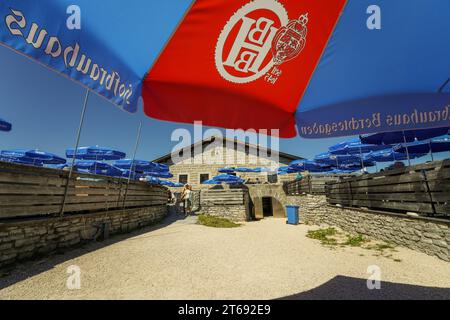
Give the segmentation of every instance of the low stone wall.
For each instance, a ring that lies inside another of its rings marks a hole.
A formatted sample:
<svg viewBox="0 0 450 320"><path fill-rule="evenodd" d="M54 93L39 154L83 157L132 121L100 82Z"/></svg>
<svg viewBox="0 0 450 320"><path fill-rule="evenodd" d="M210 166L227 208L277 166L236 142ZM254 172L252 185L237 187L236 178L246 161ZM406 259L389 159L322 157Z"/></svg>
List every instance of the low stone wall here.
<svg viewBox="0 0 450 320"><path fill-rule="evenodd" d="M146 226L153 224L163 219L167 214L167 205L159 205L150 207L93 213L84 215L73 215L55 218L43 218L20 221L11 221L0 223L0 268L25 260L49 253L57 249L67 248L85 242L92 241L97 237L103 235L125 233Z"/></svg>
<svg viewBox="0 0 450 320"><path fill-rule="evenodd" d="M222 218L225 218L235 222L242 222L250 220L248 211L248 207L244 205L232 205L228 206L202 206L201 214L209 215Z"/></svg>
<svg viewBox="0 0 450 320"><path fill-rule="evenodd" d="M249 195L247 190L243 189L241 190L218 190L214 191L208 190L203 190L200 196L200 208L199 213L228 219L235 222L250 221L250 216Z"/></svg>
<svg viewBox="0 0 450 320"><path fill-rule="evenodd" d="M288 196L286 201L300 206L300 220L317 225L336 226L348 232L362 234L371 238L386 241L431 255L436 256L446 261L450 261L450 220L436 219L409 216L404 214L400 214L367 210L359 208L344 208L328 205L325 196L318 196L305 195L301 196Z"/></svg>

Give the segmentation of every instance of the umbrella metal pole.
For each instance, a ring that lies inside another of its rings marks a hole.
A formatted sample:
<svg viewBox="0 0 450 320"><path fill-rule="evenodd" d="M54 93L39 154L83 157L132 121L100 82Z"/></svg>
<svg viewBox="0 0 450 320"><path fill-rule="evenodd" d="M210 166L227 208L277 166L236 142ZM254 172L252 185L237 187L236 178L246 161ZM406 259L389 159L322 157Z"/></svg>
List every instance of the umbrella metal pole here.
<svg viewBox="0 0 450 320"><path fill-rule="evenodd" d="M434 162L434 157L432 149L431 140L429 143L430 150L430 154L432 162Z"/></svg>
<svg viewBox="0 0 450 320"><path fill-rule="evenodd" d="M142 120L139 125L136 141L135 147L134 149L133 156L130 167L128 179L126 188L124 196L123 205L122 209L123 207L124 209L126 201L127 197L127 194L131 178L132 173L133 171L134 163L137 151L139 144L141 134L142 124Z"/></svg>
<svg viewBox="0 0 450 320"><path fill-rule="evenodd" d="M71 178L72 178L75 161L78 151L81 134L82 129L84 122L86 112L90 93L89 89L86 89L86 93L85 97L79 125L77 133L76 142L74 152L72 159L72 163L70 167L70 170L68 175L64 193L63 201L61 206L60 215L61 217L64 213L65 207L67 199L68 192Z"/></svg>
<svg viewBox="0 0 450 320"><path fill-rule="evenodd" d="M407 144L405 133L406 132L402 131L405 145L408 162L408 165L411 166L411 163L409 153L408 148L406 144Z"/></svg>
<svg viewBox="0 0 450 320"><path fill-rule="evenodd" d="M365 171L364 162L362 152L362 147L359 148L360 152L360 156L361 164L363 172Z"/></svg>

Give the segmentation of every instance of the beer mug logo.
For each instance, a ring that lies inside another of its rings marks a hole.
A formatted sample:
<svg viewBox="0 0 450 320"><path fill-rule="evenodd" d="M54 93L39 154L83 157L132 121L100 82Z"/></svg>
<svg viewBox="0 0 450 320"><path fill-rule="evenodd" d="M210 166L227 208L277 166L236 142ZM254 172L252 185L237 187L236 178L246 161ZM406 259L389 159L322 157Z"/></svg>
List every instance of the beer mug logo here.
<svg viewBox="0 0 450 320"><path fill-rule="evenodd" d="M304 48L306 44L307 29L308 17L307 13L300 16L299 20L291 20L287 26L281 28L278 32L275 37L272 45L272 49L274 60L275 65L280 65L285 62L293 59L299 55Z"/></svg>
<svg viewBox="0 0 450 320"><path fill-rule="evenodd" d="M248 3L239 9L230 19L222 30L217 43L215 53L215 64L220 75L226 80L234 83L241 84L252 82L266 75L272 68L295 58L302 51L306 44L308 14L302 15L299 20L289 21L288 13L282 4L275 0L256 0ZM277 69L275 73L279 75L281 71Z"/></svg>

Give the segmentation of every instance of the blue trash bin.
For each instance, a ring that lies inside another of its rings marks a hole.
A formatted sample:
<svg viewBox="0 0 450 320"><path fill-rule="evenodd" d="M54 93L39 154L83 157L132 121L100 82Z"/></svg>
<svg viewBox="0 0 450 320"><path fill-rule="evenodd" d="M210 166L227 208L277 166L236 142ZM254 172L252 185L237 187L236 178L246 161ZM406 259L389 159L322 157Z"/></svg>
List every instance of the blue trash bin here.
<svg viewBox="0 0 450 320"><path fill-rule="evenodd" d="M288 205L286 206L287 220L287 224L298 225L299 223L299 206L292 205Z"/></svg>

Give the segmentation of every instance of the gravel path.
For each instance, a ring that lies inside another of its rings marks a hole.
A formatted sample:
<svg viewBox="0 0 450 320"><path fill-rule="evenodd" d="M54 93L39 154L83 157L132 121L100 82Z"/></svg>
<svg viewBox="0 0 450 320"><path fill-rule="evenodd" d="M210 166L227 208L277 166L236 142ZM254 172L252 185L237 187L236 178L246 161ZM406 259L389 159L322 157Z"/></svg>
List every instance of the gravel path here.
<svg viewBox="0 0 450 320"><path fill-rule="evenodd" d="M124 236L116 237L102 243L91 244L62 255L56 255L41 261L35 261L22 265L0 279L0 299L273 299L277 298L300 299L311 299L348 298L352 299L441 298L450 299L450 263L408 249L398 248L394 256L402 262L383 257L375 257L375 251L349 247L332 249L322 246L318 241L306 238L306 231L313 228L305 225L294 226L286 225L284 219L266 219L262 221L248 223L237 229L217 229L196 225L194 216L185 220L171 221L166 224ZM81 270L81 290L70 290L66 289L67 267L77 265ZM366 284L368 276L367 269L371 265L380 266L382 279L381 290L368 290Z"/></svg>

